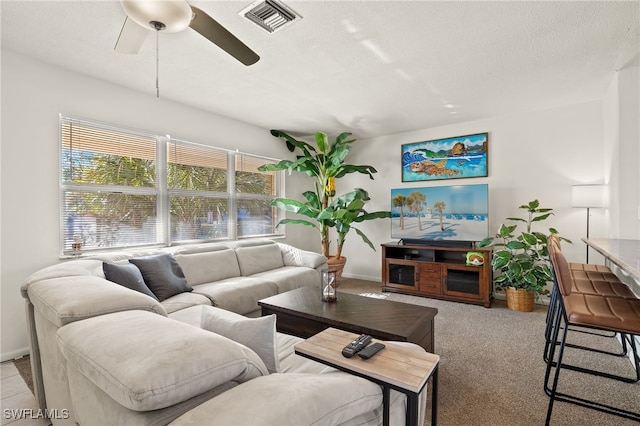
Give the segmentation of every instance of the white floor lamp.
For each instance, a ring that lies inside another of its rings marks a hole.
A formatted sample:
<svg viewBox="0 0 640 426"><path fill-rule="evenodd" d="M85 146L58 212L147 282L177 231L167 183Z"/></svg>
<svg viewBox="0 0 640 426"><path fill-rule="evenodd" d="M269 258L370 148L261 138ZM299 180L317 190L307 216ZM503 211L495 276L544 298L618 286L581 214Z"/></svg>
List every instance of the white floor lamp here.
<svg viewBox="0 0 640 426"><path fill-rule="evenodd" d="M586 208L587 213L586 230L586 237L589 238L589 228L590 208L602 208L607 206L607 185L574 185L572 188L572 207ZM589 263L589 248L587 244L586 249L586 263Z"/></svg>

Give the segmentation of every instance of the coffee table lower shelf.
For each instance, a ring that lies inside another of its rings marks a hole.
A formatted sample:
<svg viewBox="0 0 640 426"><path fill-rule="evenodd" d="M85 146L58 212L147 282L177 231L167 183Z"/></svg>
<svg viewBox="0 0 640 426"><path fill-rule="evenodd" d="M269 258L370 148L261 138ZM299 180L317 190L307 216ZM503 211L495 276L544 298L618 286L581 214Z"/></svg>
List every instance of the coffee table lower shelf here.
<svg viewBox="0 0 640 426"><path fill-rule="evenodd" d="M439 356L431 353L421 351L391 342L385 342L386 347L372 358L365 360L357 356L346 358L341 354L342 348L359 335L333 328L328 328L321 332L296 345L295 350L296 354L374 382L381 385L383 389L383 426L389 426L389 416L390 392L391 388L407 395L406 425L418 426L419 412L418 396L425 388L429 379L432 378L432 385L431 400L432 404L431 417L431 425L437 425L438 368Z"/></svg>

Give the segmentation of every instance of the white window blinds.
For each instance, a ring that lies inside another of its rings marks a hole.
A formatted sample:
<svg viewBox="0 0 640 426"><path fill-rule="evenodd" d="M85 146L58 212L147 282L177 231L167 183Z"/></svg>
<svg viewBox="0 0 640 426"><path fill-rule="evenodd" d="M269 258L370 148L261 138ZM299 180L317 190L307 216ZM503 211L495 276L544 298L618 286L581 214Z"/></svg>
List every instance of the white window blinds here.
<svg viewBox="0 0 640 426"><path fill-rule="evenodd" d="M61 251L65 254L77 254L88 251L144 245L165 245L205 240L230 239L241 237L278 235L274 224L279 220L280 212L269 204L282 193L281 172L261 172L257 170L260 165L277 160L174 139L163 136L60 115L61 164Z"/></svg>

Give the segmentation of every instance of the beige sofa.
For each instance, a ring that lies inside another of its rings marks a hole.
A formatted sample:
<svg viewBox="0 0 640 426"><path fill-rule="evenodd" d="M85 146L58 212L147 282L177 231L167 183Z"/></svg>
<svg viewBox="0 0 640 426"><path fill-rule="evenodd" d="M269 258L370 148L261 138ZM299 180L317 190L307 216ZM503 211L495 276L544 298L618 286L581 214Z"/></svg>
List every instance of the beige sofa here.
<svg viewBox="0 0 640 426"><path fill-rule="evenodd" d="M267 240L232 244L214 244L130 253L117 253L65 262L36 272L23 283L22 292L26 302L36 396L40 407L52 414L53 424L202 424L239 425L381 424L382 398L379 386L295 355L292 347L301 339L275 332L275 317L252 318L260 314L257 300L302 286L319 286L319 270L326 265L326 257ZM105 270L113 280L113 271L105 268L130 269L130 264L136 264L151 294L134 290L105 278ZM391 417L401 423L404 418L404 396L393 392ZM171 275L168 291L157 271Z"/></svg>

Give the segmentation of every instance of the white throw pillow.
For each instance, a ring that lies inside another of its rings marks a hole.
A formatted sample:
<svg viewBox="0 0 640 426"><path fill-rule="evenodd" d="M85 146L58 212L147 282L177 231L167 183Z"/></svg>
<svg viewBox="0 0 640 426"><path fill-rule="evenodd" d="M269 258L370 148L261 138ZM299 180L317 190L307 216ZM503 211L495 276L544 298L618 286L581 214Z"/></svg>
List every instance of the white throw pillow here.
<svg viewBox="0 0 640 426"><path fill-rule="evenodd" d="M206 306L202 308L201 328L216 333L248 347L256 353L264 363L270 373L274 373L279 371L279 361L277 348L276 331L276 318L275 314L257 318L249 318L218 308Z"/></svg>

